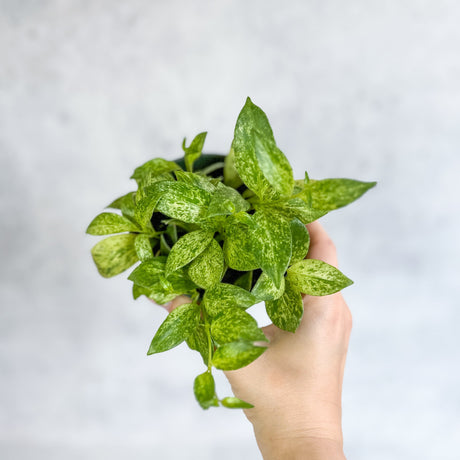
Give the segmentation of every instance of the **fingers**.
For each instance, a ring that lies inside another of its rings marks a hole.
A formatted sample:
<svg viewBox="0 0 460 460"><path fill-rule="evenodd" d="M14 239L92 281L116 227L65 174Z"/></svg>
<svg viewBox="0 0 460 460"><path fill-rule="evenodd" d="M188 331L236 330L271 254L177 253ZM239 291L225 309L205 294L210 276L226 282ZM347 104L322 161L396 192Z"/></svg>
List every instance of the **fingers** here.
<svg viewBox="0 0 460 460"><path fill-rule="evenodd" d="M321 260L337 268L338 265L336 249L332 240L319 222L315 221L307 225L307 228L310 234L310 247L306 258Z"/></svg>

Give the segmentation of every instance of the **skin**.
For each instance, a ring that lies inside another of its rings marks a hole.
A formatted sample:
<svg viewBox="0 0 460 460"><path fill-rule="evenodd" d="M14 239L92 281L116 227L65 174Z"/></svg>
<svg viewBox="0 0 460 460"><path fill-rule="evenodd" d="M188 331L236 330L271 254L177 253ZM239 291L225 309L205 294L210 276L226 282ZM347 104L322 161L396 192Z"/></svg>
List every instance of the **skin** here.
<svg viewBox="0 0 460 460"><path fill-rule="evenodd" d="M341 294L336 294L320 297L304 296L304 314L300 326L294 334L270 325L262 329L269 340L268 349L255 361L242 369L224 372L236 397L252 403L256 407L244 410L247 419L252 423L259 448L265 460L289 459L332 460L344 460L341 415L341 403L343 378L347 352L352 325L352 315ZM318 259L337 267L337 256L334 244L318 221L308 225L311 241L307 258ZM180 296L165 307L170 311L190 299Z"/></svg>

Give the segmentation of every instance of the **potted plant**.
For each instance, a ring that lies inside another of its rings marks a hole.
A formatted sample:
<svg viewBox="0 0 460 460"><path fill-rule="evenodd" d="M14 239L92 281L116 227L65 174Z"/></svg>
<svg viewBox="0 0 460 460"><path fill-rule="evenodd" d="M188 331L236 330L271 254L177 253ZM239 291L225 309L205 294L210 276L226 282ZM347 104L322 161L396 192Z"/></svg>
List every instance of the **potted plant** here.
<svg viewBox="0 0 460 460"><path fill-rule="evenodd" d="M277 327L295 334L303 313L302 294L317 296L332 294L350 285L352 281L334 267L322 261L305 258L309 248L309 235L306 225L334 210L349 204L374 186L376 182L364 182L348 179L311 180L307 174L295 181L289 161L277 146L268 120L263 111L248 98L238 117L231 149L227 156L202 154L206 133L199 133L188 146L183 142L184 157L176 162L155 158L136 168L132 176L138 189L115 200L108 207L118 211L99 214L89 225L87 233L94 235L112 235L98 242L92 249L92 256L100 274L105 277L112 277L139 263L129 275L135 299L143 295L162 305L181 295L188 295L192 301L171 311L155 333L147 354L164 352L184 342L201 354L206 370L195 378L194 393L202 409L220 405L235 408L250 408L252 404L234 397L218 399L211 369L234 370L248 365L265 351L267 339L250 312L251 305L264 301L268 316Z"/></svg>

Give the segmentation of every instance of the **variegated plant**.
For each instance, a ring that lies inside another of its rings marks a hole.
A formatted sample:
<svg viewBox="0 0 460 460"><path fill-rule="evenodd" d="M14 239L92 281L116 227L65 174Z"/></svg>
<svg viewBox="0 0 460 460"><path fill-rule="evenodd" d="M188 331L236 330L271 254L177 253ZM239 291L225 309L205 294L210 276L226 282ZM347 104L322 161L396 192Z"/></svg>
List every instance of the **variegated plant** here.
<svg viewBox="0 0 460 460"><path fill-rule="evenodd" d="M332 294L350 285L351 281L338 270L322 261L305 258L309 248L309 234L305 225L333 210L345 206L358 198L376 184L346 179L313 180L305 173L304 179L295 180L288 160L277 147L266 114L248 98L237 120L231 151L226 157L202 154L206 133L198 134L188 147L183 142L184 158L176 163L157 157L137 168L132 176L137 182L137 190L120 197L108 206L122 213L105 212L97 216L88 227L87 233L94 235L118 234L98 242L92 250L93 259L102 277L112 277L140 262L127 278L133 282L133 298L144 295L162 305L181 295L191 296L191 303L182 305L171 312L160 326L152 340L148 354L166 351L185 341L189 347L202 355L206 370L194 380L194 394L203 409L221 404L226 407L250 408L251 404L232 397L218 399L211 369L233 370L246 366L267 350L263 343L268 340L247 308L264 300L267 313L274 324L284 330L294 333L299 325L303 312L302 293L315 296Z"/></svg>

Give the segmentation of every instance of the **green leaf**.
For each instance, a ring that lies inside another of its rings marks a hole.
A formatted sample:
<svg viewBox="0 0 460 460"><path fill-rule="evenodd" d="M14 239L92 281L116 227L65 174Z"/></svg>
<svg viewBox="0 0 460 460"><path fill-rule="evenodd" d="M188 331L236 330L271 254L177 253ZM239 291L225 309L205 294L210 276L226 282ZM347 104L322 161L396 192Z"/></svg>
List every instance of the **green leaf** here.
<svg viewBox="0 0 460 460"><path fill-rule="evenodd" d="M104 239L97 243L91 250L92 256L99 272L104 277L112 277L124 271L138 261L138 259L134 247L134 241L137 235L129 233L130 234L124 234L112 236Z"/></svg>
<svg viewBox="0 0 460 460"><path fill-rule="evenodd" d="M176 171L175 174L177 178L178 182L182 182L192 186L197 187L205 191L210 193L214 193L216 187L213 183L213 178L205 176L195 173L180 171Z"/></svg>
<svg viewBox="0 0 460 460"><path fill-rule="evenodd" d="M144 261L153 258L152 246L150 242L150 236L143 234L138 234L135 240L134 244L136 253L140 261Z"/></svg>
<svg viewBox="0 0 460 460"><path fill-rule="evenodd" d="M150 221L153 213L157 205L160 200L170 188L174 181L159 181L145 188L141 198L135 203L135 220L144 228L150 228L151 226Z"/></svg>
<svg viewBox="0 0 460 460"><path fill-rule="evenodd" d="M292 238L292 252L290 264L292 264L305 258L308 252L310 242L310 238L309 233L305 225L299 220L295 217L290 223Z"/></svg>
<svg viewBox="0 0 460 460"><path fill-rule="evenodd" d="M300 198L292 198L279 205L272 206L275 212L277 212L289 219L297 218L305 225L314 221L327 214L327 210L322 210L313 208Z"/></svg>
<svg viewBox="0 0 460 460"><path fill-rule="evenodd" d="M224 184L235 189L243 185L243 182L238 174L234 164L234 151L232 148L229 153L225 158L224 163Z"/></svg>
<svg viewBox="0 0 460 460"><path fill-rule="evenodd" d="M337 209L347 205L359 198L368 190L376 185L376 182L365 182L349 179L326 179L322 180L310 180L304 189L311 193L312 207L329 211Z"/></svg>
<svg viewBox="0 0 460 460"><path fill-rule="evenodd" d="M253 305L258 301L254 295L246 290L234 285L225 283L219 283L206 290L206 291L203 297L203 303L208 314L212 316L215 316L227 309L229 309L237 307L245 309Z"/></svg>
<svg viewBox="0 0 460 460"><path fill-rule="evenodd" d="M206 217L211 217L221 215L227 215L249 210L251 204L243 198L238 191L219 182L217 186L216 190L213 194L207 210Z"/></svg>
<svg viewBox="0 0 460 460"><path fill-rule="evenodd" d="M246 213L241 213L230 216L227 221L225 228L225 237L223 249L225 260L230 268L242 271L248 271L260 268L260 246L255 236L256 225L252 216Z"/></svg>
<svg viewBox="0 0 460 460"><path fill-rule="evenodd" d="M147 162L135 169L131 179L135 179L140 189L149 185L154 182L156 177L163 175L164 173L168 173L182 168L174 162L170 161L160 158L156 158Z"/></svg>
<svg viewBox="0 0 460 460"><path fill-rule="evenodd" d="M150 291L150 290L144 287L140 286L136 284L133 284L132 290L132 294L134 299L135 300L141 296L141 295L145 295L147 297L149 297Z"/></svg>
<svg viewBox="0 0 460 460"><path fill-rule="evenodd" d="M212 361L213 365L218 369L225 370L235 370L246 366L259 357L266 349L266 347L261 347L253 345L251 342L241 341L237 341L235 342L227 343L217 348L214 354Z"/></svg>
<svg viewBox="0 0 460 460"><path fill-rule="evenodd" d="M260 247L260 265L262 269L273 282L276 288L280 288L282 279L289 264L292 250L291 245L291 237L290 223L283 216L267 210L259 210L254 215L254 220L256 224L256 238Z"/></svg>
<svg viewBox="0 0 460 460"><path fill-rule="evenodd" d="M304 259L292 265L287 272L287 277L295 290L309 295L318 296L328 295L337 292L353 283L351 280L344 275L336 268L320 260L310 259Z"/></svg>
<svg viewBox="0 0 460 460"><path fill-rule="evenodd" d="M259 300L274 300L279 298L284 293L285 287L285 278L283 277L279 288L276 287L271 279L263 272L258 279L251 292Z"/></svg>
<svg viewBox="0 0 460 460"><path fill-rule="evenodd" d="M166 265L166 274L168 275L192 261L204 251L211 242L214 232L205 230L196 230L182 236L173 246L170 253L169 253Z"/></svg>
<svg viewBox="0 0 460 460"><path fill-rule="evenodd" d="M206 212L206 208L210 201L211 197L210 193L196 186L181 182L168 182L169 186L158 202L156 207L159 211L168 216L188 223L196 223L203 219Z"/></svg>
<svg viewBox="0 0 460 460"><path fill-rule="evenodd" d="M108 207L109 208L117 209L121 210L123 216L124 216L131 220L134 220L135 200L136 192L130 192L125 195L112 202Z"/></svg>
<svg viewBox="0 0 460 460"><path fill-rule="evenodd" d="M160 281L161 276L164 275L165 266L165 262L164 257L157 257L155 258L151 258L144 261L129 275L128 279L134 283L142 287L149 288L156 284Z"/></svg>
<svg viewBox="0 0 460 460"><path fill-rule="evenodd" d="M105 212L95 217L89 225L86 231L86 233L93 235L106 235L125 232L139 232L140 228L127 218L118 214Z"/></svg>
<svg viewBox="0 0 460 460"><path fill-rule="evenodd" d="M303 313L303 303L301 294L290 284L288 279L286 279L285 286L285 290L282 296L274 301L265 301L266 310L269 317L272 321L274 325L286 331L295 332L300 323Z"/></svg>
<svg viewBox="0 0 460 460"><path fill-rule="evenodd" d="M245 340L250 342L259 341L267 341L267 339L262 331L258 326L256 320L244 310L239 308L230 308L217 316L211 323L211 333L213 337L219 344L223 344L233 342L240 340Z"/></svg>
<svg viewBox="0 0 460 460"><path fill-rule="evenodd" d="M186 340L187 345L193 350L197 351L202 355L203 362L207 367L208 363L209 351L208 338L203 324L200 324Z"/></svg>
<svg viewBox="0 0 460 460"><path fill-rule="evenodd" d="M226 397L221 400L221 404L225 407L230 408L238 408L247 409L255 407L253 405L235 397Z"/></svg>
<svg viewBox="0 0 460 460"><path fill-rule="evenodd" d="M212 375L208 370L202 374L198 375L195 379L194 384L194 393L197 400L200 405L203 409L207 409L212 406L218 406L218 400L215 394L215 383L214 379Z"/></svg>
<svg viewBox="0 0 460 460"><path fill-rule="evenodd" d="M235 280L234 285L240 287L245 290L250 291L252 286L253 275L253 271L248 271Z"/></svg>
<svg viewBox="0 0 460 460"><path fill-rule="evenodd" d="M265 113L248 98L245 105L239 115L236 125L234 139L232 144L236 169L243 182L260 197L266 201L281 197L287 197L291 194L294 183L291 167L287 159L276 145L272 130Z"/></svg>
<svg viewBox="0 0 460 460"><path fill-rule="evenodd" d="M215 239L212 239L210 243L203 252L192 261L188 269L188 275L193 282L202 288L207 289L220 282L223 275L224 265L224 259L222 249Z"/></svg>
<svg viewBox="0 0 460 460"><path fill-rule="evenodd" d="M193 169L193 164L201 155L204 144L207 134L207 132L200 133L194 138L189 147L186 147L186 137L183 141L182 147L185 153L184 158L187 171L191 172Z"/></svg>
<svg viewBox="0 0 460 460"><path fill-rule="evenodd" d="M178 345L187 339L196 328L199 320L200 308L198 304L192 303L190 304L183 304L171 311L165 320L160 326L153 339L147 354L152 354L166 351Z"/></svg>

